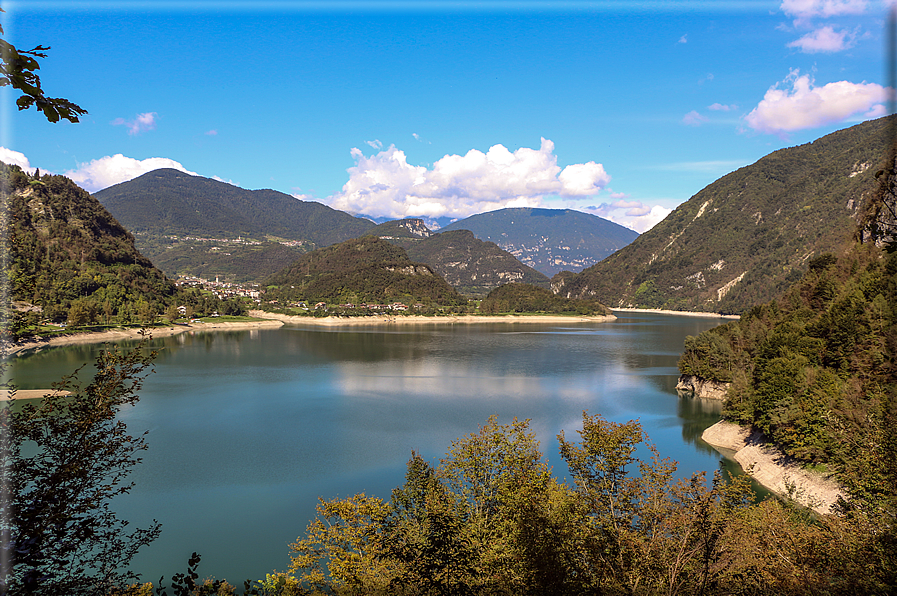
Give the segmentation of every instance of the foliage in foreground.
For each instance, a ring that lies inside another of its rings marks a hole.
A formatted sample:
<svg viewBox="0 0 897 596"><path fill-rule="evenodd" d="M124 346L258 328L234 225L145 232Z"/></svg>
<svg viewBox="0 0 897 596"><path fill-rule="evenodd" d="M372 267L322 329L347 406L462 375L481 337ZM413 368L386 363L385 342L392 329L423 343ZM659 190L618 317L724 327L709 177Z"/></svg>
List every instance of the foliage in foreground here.
<svg viewBox="0 0 897 596"><path fill-rule="evenodd" d="M125 423L115 418L119 408L136 403L139 390L154 354L138 349L125 353L112 349L103 351L96 361L97 371L91 384L81 388L72 374L55 385L54 390L71 392L69 396L59 394L21 406L8 401L0 411L0 431L3 439L1 481L6 493L0 504L0 520L4 564L0 572L0 594L107 594L137 577L126 568L138 549L154 540L161 529L157 522L146 528L132 530L110 510L110 499L131 489L127 476L140 459L137 454L146 447L144 436L129 436Z"/></svg>
<svg viewBox="0 0 897 596"><path fill-rule="evenodd" d="M415 453L408 463L405 485L395 489L389 502L362 493L346 499L320 500L317 517L291 547L290 571L307 594L521 595L532 594L817 594L888 593L897 580L893 510L856 510L841 516L814 518L804 510L772 499L756 504L744 477L724 481L718 472L708 486L702 473L686 479L675 479L676 462L660 458L636 421L618 424L585 413L578 442L559 434L560 451L572 474L572 485L553 478L526 420L500 426L494 417L478 431L454 442L450 451L435 469Z"/></svg>

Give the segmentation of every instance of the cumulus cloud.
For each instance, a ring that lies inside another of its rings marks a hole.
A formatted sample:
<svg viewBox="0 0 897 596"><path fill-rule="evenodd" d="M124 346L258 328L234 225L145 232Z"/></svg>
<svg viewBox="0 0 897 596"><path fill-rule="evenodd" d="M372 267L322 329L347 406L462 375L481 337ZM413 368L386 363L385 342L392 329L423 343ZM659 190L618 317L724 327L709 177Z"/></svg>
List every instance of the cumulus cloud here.
<svg viewBox="0 0 897 596"><path fill-rule="evenodd" d="M846 81L833 82L817 88L809 75L799 75L799 70L793 70L785 80L772 86L766 93L762 101L744 118L747 125L759 132L782 135L788 132L817 127L841 121L857 114L866 119L884 115L887 89L875 83L853 83ZM780 88L790 83L791 89Z"/></svg>
<svg viewBox="0 0 897 596"><path fill-rule="evenodd" d="M203 134L207 135L205 136L217 136L218 133L216 129L212 129Z"/></svg>
<svg viewBox="0 0 897 596"><path fill-rule="evenodd" d="M158 113L152 112L139 114L132 120L126 120L123 118L117 118L110 123L115 126L126 126L129 135L134 135L142 133L149 130L154 130L156 126L155 119Z"/></svg>
<svg viewBox="0 0 897 596"><path fill-rule="evenodd" d="M708 121L708 118L702 115L693 109L692 111L686 114L682 119L682 123L689 126L699 126L704 123Z"/></svg>
<svg viewBox="0 0 897 596"><path fill-rule="evenodd" d="M672 210L658 205L650 206L638 201L629 201L620 199L612 203L602 203L601 205L588 207L583 210L634 230L640 233L644 233L665 218Z"/></svg>
<svg viewBox="0 0 897 596"><path fill-rule="evenodd" d="M687 42L687 34L685 34L681 36L677 43L684 44L688 43Z"/></svg>
<svg viewBox="0 0 897 596"><path fill-rule="evenodd" d="M34 174L35 168L31 167L29 160L23 153L19 152L0 146L0 161L9 165L17 165L30 174Z"/></svg>
<svg viewBox="0 0 897 596"><path fill-rule="evenodd" d="M171 168L179 170L191 175L199 175L188 170L178 162L170 159L157 157L139 160L116 154L116 155L103 157L86 163L82 163L75 169L65 172L65 176L70 178L87 191L94 192L122 182L130 180L150 171L162 168Z"/></svg>
<svg viewBox="0 0 897 596"><path fill-rule="evenodd" d="M367 158L357 147L350 150L356 165L347 170L351 177L340 192L328 197L327 202L337 209L374 216L402 217L464 217L477 213L509 207L541 207L545 194L571 198L597 195L611 180L601 164L591 162L570 165L562 169L553 154L554 143L543 138L539 149L521 148L512 152L502 145L494 145L485 153L473 149L464 155L446 155L429 168L408 164L405 153L393 146Z"/></svg>
<svg viewBox="0 0 897 596"><path fill-rule="evenodd" d="M805 35L799 39L788 44L786 46L797 48L804 53L831 53L841 51L849 48L853 46L853 36L846 31L835 31L832 26L825 26Z"/></svg>
<svg viewBox="0 0 897 596"><path fill-rule="evenodd" d="M726 105L718 103L715 103L707 107L709 110L716 111L730 111L735 110L739 107L734 104L730 105Z"/></svg>

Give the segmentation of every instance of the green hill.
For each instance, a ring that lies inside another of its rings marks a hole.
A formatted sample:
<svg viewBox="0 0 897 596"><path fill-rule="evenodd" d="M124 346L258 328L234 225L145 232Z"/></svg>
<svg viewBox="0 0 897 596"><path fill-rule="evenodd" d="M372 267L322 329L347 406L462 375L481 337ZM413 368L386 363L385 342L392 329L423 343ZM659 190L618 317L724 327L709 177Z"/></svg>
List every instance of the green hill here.
<svg viewBox="0 0 897 596"><path fill-rule="evenodd" d="M412 261L403 249L373 236L350 240L306 254L285 269L266 280L267 285L276 287L267 292L271 297L283 300L302 300L335 304L389 303L399 301L431 305L454 306L465 305L467 301L428 265Z"/></svg>
<svg viewBox="0 0 897 596"><path fill-rule="evenodd" d="M634 231L596 216L568 209L507 208L472 216L445 226L441 231L470 230L480 240L493 242L513 255L524 264L548 276L552 276L563 270L578 271L600 261L633 241L639 235Z"/></svg>
<svg viewBox="0 0 897 596"><path fill-rule="evenodd" d="M469 230L458 230L435 233L428 229L422 219L406 219L387 222L372 229L369 233L404 248L411 259L428 264L450 284L463 294L481 298L500 285L515 282L530 284L548 288L549 280L547 276L523 264L515 257L492 242L478 240Z"/></svg>
<svg viewBox="0 0 897 596"><path fill-rule="evenodd" d="M137 320L140 310L160 312L175 296L175 286L135 248L134 238L99 202L69 179L62 176L39 175L30 176L18 167L0 163L0 200L5 211L6 245L9 256L9 291L11 300L40 307L43 318L63 322L74 307L83 314L86 322L113 318L122 321Z"/></svg>
<svg viewBox="0 0 897 596"><path fill-rule="evenodd" d="M842 245L853 233L877 184L876 179L889 137L886 117L830 134L809 144L779 150L716 181L685 202L660 223L612 256L574 276L552 280L554 290L568 297L594 297L608 305L740 313L754 305L772 299L801 278L812 258Z"/></svg>

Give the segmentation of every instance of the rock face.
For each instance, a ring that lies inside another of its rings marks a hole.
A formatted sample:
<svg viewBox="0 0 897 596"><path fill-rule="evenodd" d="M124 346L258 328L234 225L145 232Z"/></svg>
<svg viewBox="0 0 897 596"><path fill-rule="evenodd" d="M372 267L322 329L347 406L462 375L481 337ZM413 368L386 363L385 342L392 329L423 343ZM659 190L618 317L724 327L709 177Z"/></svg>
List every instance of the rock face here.
<svg viewBox="0 0 897 596"><path fill-rule="evenodd" d="M707 380L694 375L681 375L676 386L678 392L692 393L696 397L721 400L725 399L730 384L712 380Z"/></svg>
<svg viewBox="0 0 897 596"><path fill-rule="evenodd" d="M728 458L733 459L760 484L780 496L792 498L800 504L822 514L829 514L839 498L847 498L843 488L831 478L805 469L797 462L766 441L761 433L746 426L720 421L703 432L702 439Z"/></svg>

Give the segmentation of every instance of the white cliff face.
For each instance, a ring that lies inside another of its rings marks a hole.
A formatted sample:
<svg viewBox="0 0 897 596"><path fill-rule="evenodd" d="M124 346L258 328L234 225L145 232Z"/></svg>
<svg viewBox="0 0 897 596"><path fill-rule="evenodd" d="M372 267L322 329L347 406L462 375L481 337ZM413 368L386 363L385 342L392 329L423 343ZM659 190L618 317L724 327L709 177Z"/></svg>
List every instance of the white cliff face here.
<svg viewBox="0 0 897 596"><path fill-rule="evenodd" d="M677 391L692 393L696 397L721 400L725 400L730 383L725 383L717 381L704 379L694 375L681 375L676 386Z"/></svg>

